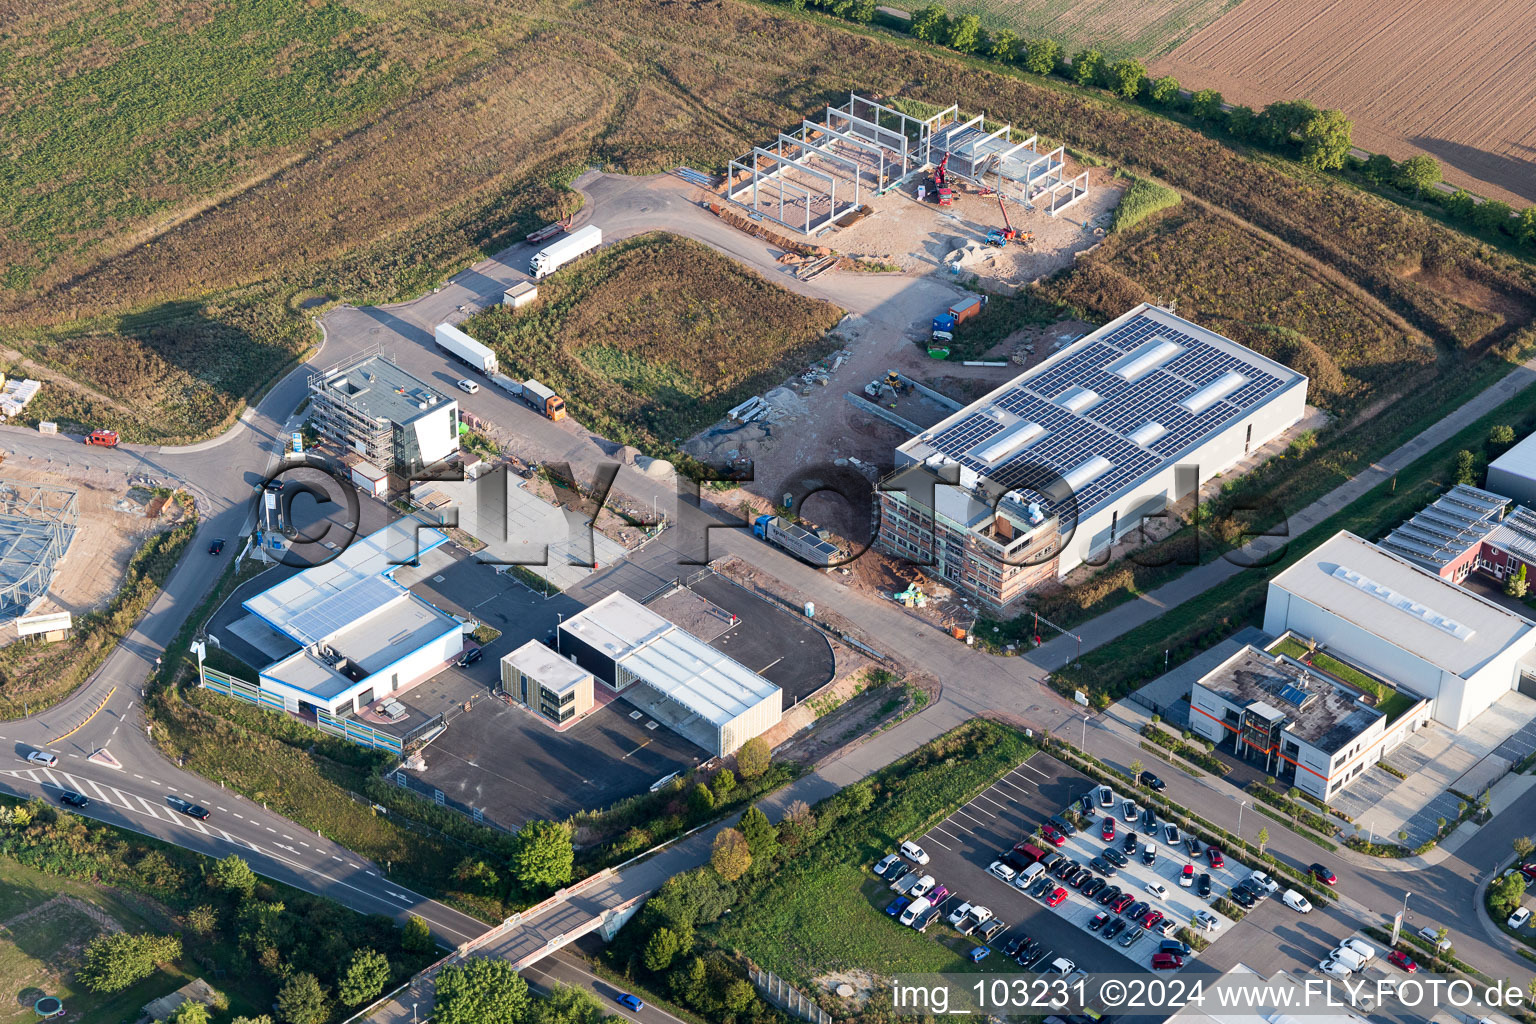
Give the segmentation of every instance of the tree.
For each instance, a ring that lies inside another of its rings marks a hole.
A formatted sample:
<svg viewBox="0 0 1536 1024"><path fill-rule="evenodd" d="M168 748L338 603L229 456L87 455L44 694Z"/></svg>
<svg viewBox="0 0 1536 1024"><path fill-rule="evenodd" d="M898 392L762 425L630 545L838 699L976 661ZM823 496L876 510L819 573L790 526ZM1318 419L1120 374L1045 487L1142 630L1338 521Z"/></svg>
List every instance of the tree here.
<svg viewBox="0 0 1536 1024"><path fill-rule="evenodd" d="M720 876L727 881L734 881L742 876L751 865L752 857L748 843L742 833L734 829L724 829L716 836L711 857L711 865Z"/></svg>
<svg viewBox="0 0 1536 1024"><path fill-rule="evenodd" d="M1512 208L1506 203L1495 200L1487 200L1477 206L1472 215L1473 223L1479 228L1489 231L1501 229L1512 230Z"/></svg>
<svg viewBox="0 0 1536 1024"><path fill-rule="evenodd" d="M473 885L486 892L494 892L499 884L499 876L495 870L483 860L466 857L459 862L454 871L454 879L462 884Z"/></svg>
<svg viewBox="0 0 1536 1024"><path fill-rule="evenodd" d="M1149 88L1149 95L1153 102L1163 105L1173 104L1178 98L1180 87L1179 81L1171 76L1163 76L1153 81Z"/></svg>
<svg viewBox="0 0 1536 1024"><path fill-rule="evenodd" d="M574 855L570 830L567 825L550 821L534 820L525 825L516 835L511 854L508 859L515 876L523 886L557 887L572 879Z"/></svg>
<svg viewBox="0 0 1536 1024"><path fill-rule="evenodd" d="M850 21L859 24L869 24L873 19L877 11L877 0L856 0L847 16Z"/></svg>
<svg viewBox="0 0 1536 1024"><path fill-rule="evenodd" d="M1516 436L1513 427L1507 424L1494 425L1490 430L1487 446L1490 459L1496 458L1513 446Z"/></svg>
<svg viewBox="0 0 1536 1024"><path fill-rule="evenodd" d="M1256 138L1260 133L1260 118L1252 108L1245 105L1235 105L1227 114L1227 128L1236 138L1246 140Z"/></svg>
<svg viewBox="0 0 1536 1024"><path fill-rule="evenodd" d="M758 807L752 805L742 816L739 823L739 828L746 840L754 863L765 865L771 863L778 851L778 840L777 831Z"/></svg>
<svg viewBox="0 0 1536 1024"><path fill-rule="evenodd" d="M257 882L256 876L247 863L238 854L231 854L226 857L213 863L209 872L210 886L233 894L241 900L251 897Z"/></svg>
<svg viewBox="0 0 1536 1024"><path fill-rule="evenodd" d="M326 993L315 976L307 972L299 972L291 977L278 992L276 999L276 1008L281 1019L290 1024L324 1024L329 1016Z"/></svg>
<svg viewBox="0 0 1536 1024"><path fill-rule="evenodd" d="M1268 831L1267 827L1261 827L1257 835L1257 843L1259 851L1261 855L1270 839L1270 835Z"/></svg>
<svg viewBox="0 0 1536 1024"><path fill-rule="evenodd" d="M1051 74L1056 70L1061 61L1063 51L1060 43L1052 39L1037 38L1028 40L1024 45L1023 67L1030 72L1041 75Z"/></svg>
<svg viewBox="0 0 1536 1024"><path fill-rule="evenodd" d="M646 942L643 953L643 962L648 970L659 973L669 968L682 949L682 943L677 933L670 928L663 926L657 928Z"/></svg>
<svg viewBox="0 0 1536 1024"><path fill-rule="evenodd" d="M1223 100L1222 95L1216 90L1207 88L1194 93L1191 99L1191 110L1194 116L1203 120L1212 120L1220 116L1222 112Z"/></svg>
<svg viewBox="0 0 1536 1024"><path fill-rule="evenodd" d="M417 953L431 953L436 947L436 942L424 920L415 915L410 915L402 930L400 942L402 949L408 952Z"/></svg>
<svg viewBox="0 0 1536 1024"><path fill-rule="evenodd" d="M531 1024L601 1024L608 1016L606 1009L593 993L585 989L556 983L547 995L534 1003Z"/></svg>
<svg viewBox="0 0 1536 1024"><path fill-rule="evenodd" d="M1528 591L1527 568L1526 564L1522 562L1517 571L1508 575L1506 582L1505 591L1506 595L1516 598L1524 598Z"/></svg>
<svg viewBox="0 0 1536 1024"><path fill-rule="evenodd" d="M180 937L145 934L114 933L98 936L85 947L82 966L76 972L81 982L94 992L107 993L120 991L155 973L158 964L178 960L183 953Z"/></svg>
<svg viewBox="0 0 1536 1024"><path fill-rule="evenodd" d="M239 1016L233 1019L229 1024L274 1024L270 1015L264 1014L254 1017Z"/></svg>
<svg viewBox="0 0 1536 1024"><path fill-rule="evenodd" d="M1144 768L1143 762L1139 759L1133 759L1129 766L1129 770L1133 780L1138 781Z"/></svg>
<svg viewBox="0 0 1536 1024"><path fill-rule="evenodd" d="M459 964L447 966L439 973L436 984L435 1024L523 1024L530 1002L527 984L507 960L472 957Z"/></svg>
<svg viewBox="0 0 1536 1024"><path fill-rule="evenodd" d="M737 784L736 776L729 768L720 770L711 782L711 788L717 800L723 800L736 788Z"/></svg>
<svg viewBox="0 0 1536 1024"><path fill-rule="evenodd" d="M1420 196L1427 190L1433 188L1442 181L1442 170L1437 160L1426 154L1419 154L1408 159L1398 166L1396 178L1398 186L1406 191L1411 190L1416 196Z"/></svg>
<svg viewBox="0 0 1536 1024"><path fill-rule="evenodd" d="M1516 238L1521 242L1527 245L1536 246L1536 205L1522 210L1519 217L1515 231Z"/></svg>
<svg viewBox="0 0 1536 1024"><path fill-rule="evenodd" d="M1445 199L1444 204L1448 213L1452 218L1460 220L1467 220L1471 218L1476 208L1476 203L1472 196L1464 190L1460 189Z"/></svg>
<svg viewBox="0 0 1536 1024"><path fill-rule="evenodd" d="M960 18L950 28L948 46L962 53L972 53L977 51L983 43L983 36L979 15L967 14Z"/></svg>
<svg viewBox="0 0 1536 1024"><path fill-rule="evenodd" d="M1016 35L1010 30L1004 29L992 36L989 55L993 60L1006 63L1013 63L1017 59L1019 50L1019 41Z"/></svg>
<svg viewBox="0 0 1536 1024"><path fill-rule="evenodd" d="M1489 889L1489 899L1490 907L1500 917L1506 917L1520 905L1526 890L1524 875L1519 872L1512 872L1494 883Z"/></svg>
<svg viewBox="0 0 1536 1024"><path fill-rule="evenodd" d="M1533 851L1536 851L1536 843L1528 836L1518 836L1512 842L1512 847L1518 858L1523 862L1529 858Z"/></svg>
<svg viewBox="0 0 1536 1024"><path fill-rule="evenodd" d="M674 994L685 1004L695 1004L707 991L707 969L701 957L694 956L671 973L668 980Z"/></svg>
<svg viewBox="0 0 1536 1024"><path fill-rule="evenodd" d="M949 36L949 20L945 8L939 4L931 4L916 12L913 16L910 27L910 34L921 41L939 44L946 42Z"/></svg>
<svg viewBox="0 0 1536 1024"><path fill-rule="evenodd" d="M736 753L737 770L743 779L750 780L758 778L768 770L771 762L771 751L766 741L760 736L750 739L739 748Z"/></svg>
<svg viewBox="0 0 1536 1024"><path fill-rule="evenodd" d="M1270 102L1258 116L1257 135L1259 140L1272 148L1281 149L1289 146L1309 119L1318 112L1318 108L1308 100Z"/></svg>
<svg viewBox="0 0 1536 1024"><path fill-rule="evenodd" d="M210 1015L208 1006L203 1002L190 998L184 1000L165 1020L167 1024L210 1024Z"/></svg>
<svg viewBox="0 0 1536 1024"><path fill-rule="evenodd" d="M1102 52L1096 48L1091 47L1080 51L1073 57L1071 69L1072 77L1077 84L1086 86L1096 84L1100 77L1101 70L1104 64L1104 58Z"/></svg>
<svg viewBox="0 0 1536 1024"><path fill-rule="evenodd" d="M1301 143L1301 160L1311 167L1324 170L1335 170L1343 167L1352 144L1352 122L1339 110L1329 109L1315 112L1302 124L1298 132Z"/></svg>
<svg viewBox="0 0 1536 1024"><path fill-rule="evenodd" d="M1469 450L1463 449L1455 453L1454 472L1455 483L1470 485L1475 484L1475 455Z"/></svg>
<svg viewBox="0 0 1536 1024"><path fill-rule="evenodd" d="M1146 77L1145 67L1138 61L1131 59L1123 59L1112 64L1108 71L1108 84L1112 91L1127 99L1135 99L1142 90Z"/></svg>
<svg viewBox="0 0 1536 1024"><path fill-rule="evenodd" d="M368 948L355 950L350 962L338 981L338 997L346 1006L359 1006L377 997L382 991L390 976L389 962L384 954Z"/></svg>
<svg viewBox="0 0 1536 1024"><path fill-rule="evenodd" d="M206 905L201 905L191 909L187 913L187 923L189 930L200 936L206 936L212 933L218 926L218 915L213 907Z"/></svg>
<svg viewBox="0 0 1536 1024"><path fill-rule="evenodd" d="M1366 177L1376 182L1384 184L1396 180L1396 166L1391 158L1387 155L1378 153L1368 157L1364 164L1363 171Z"/></svg>
<svg viewBox="0 0 1536 1024"><path fill-rule="evenodd" d="M746 1015L756 1001L756 995L752 985L744 979L737 978L726 987L723 998L724 1005L727 1011L740 1017Z"/></svg>
<svg viewBox="0 0 1536 1024"><path fill-rule="evenodd" d="M713 792L704 783L699 783L690 791L688 803L689 811L696 816L705 814L713 809L716 801Z"/></svg>

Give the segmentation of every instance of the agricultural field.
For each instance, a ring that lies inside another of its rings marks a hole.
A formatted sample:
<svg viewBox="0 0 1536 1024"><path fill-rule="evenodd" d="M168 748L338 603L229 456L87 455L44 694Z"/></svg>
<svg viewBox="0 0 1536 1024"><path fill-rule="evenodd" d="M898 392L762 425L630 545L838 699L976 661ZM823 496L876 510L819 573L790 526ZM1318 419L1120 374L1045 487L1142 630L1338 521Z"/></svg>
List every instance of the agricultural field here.
<svg viewBox="0 0 1536 1024"><path fill-rule="evenodd" d="M675 439L691 436L752 394L777 383L832 347L823 337L842 315L833 305L786 292L702 244L672 236L653 234L629 239L540 283L538 301L529 311L496 305L465 322L464 330L497 351L503 370L516 377L536 377L561 394L578 420L614 440L660 452Z"/></svg>
<svg viewBox="0 0 1536 1024"><path fill-rule="evenodd" d="M1361 0L1247 0L1151 65L1154 74L1172 74L1190 88L1216 87L1229 102L1260 106L1278 99L1309 99L1321 106L1341 109L1354 120L1356 145L1400 159L1426 152L1448 165L1447 179L1518 206L1536 202L1536 48L1536 8L1524 0L1494 0L1490 4L1452 6L1421 0L1382 4Z"/></svg>
<svg viewBox="0 0 1536 1024"><path fill-rule="evenodd" d="M963 0L945 5L952 15L976 13L989 30L1010 29L1022 38L1041 37L1055 39L1063 45L1069 55L1081 47L1096 46L1108 55L1132 57L1146 61L1165 55L1237 5L1242 0L1150 0L1133 4L1108 0ZM904 4L915 9L922 4Z"/></svg>

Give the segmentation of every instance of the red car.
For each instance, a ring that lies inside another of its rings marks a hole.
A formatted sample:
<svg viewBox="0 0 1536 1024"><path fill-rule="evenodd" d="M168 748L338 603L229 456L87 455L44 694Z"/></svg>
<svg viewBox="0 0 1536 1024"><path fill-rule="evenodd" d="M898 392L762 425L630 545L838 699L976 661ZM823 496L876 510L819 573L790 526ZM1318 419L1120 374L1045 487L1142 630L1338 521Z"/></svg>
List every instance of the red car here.
<svg viewBox="0 0 1536 1024"><path fill-rule="evenodd" d="M1218 869L1224 867L1225 861L1221 850L1213 845L1206 848L1206 854L1211 867Z"/></svg>
<svg viewBox="0 0 1536 1024"><path fill-rule="evenodd" d="M1536 883L1536 862L1524 864L1520 867L1520 871L1525 875L1528 881Z"/></svg>
<svg viewBox="0 0 1536 1024"><path fill-rule="evenodd" d="M1416 962L1411 959L1407 954L1399 950L1393 950L1388 956L1388 962L1400 968L1408 973L1413 973L1417 972L1419 968Z"/></svg>
<svg viewBox="0 0 1536 1024"><path fill-rule="evenodd" d="M1309 866L1309 872L1314 878L1323 883L1332 886L1336 884L1336 876L1333 872L1323 865L1319 863L1314 863Z"/></svg>
<svg viewBox="0 0 1536 1024"><path fill-rule="evenodd" d="M1059 831L1049 826L1045 826L1042 830L1043 837L1054 846L1059 847L1065 844L1065 838Z"/></svg>
<svg viewBox="0 0 1536 1024"><path fill-rule="evenodd" d="M1116 913L1121 913L1134 902L1134 896L1129 893L1123 893L1112 901L1109 905Z"/></svg>
<svg viewBox="0 0 1536 1024"><path fill-rule="evenodd" d="M1171 970L1181 968L1184 964L1183 958L1177 954L1169 952L1160 952L1153 955L1151 963L1154 970Z"/></svg>
<svg viewBox="0 0 1536 1024"><path fill-rule="evenodd" d="M1066 889L1058 886L1047 898L1046 902L1050 907L1055 907L1061 904L1067 897L1068 893Z"/></svg>
<svg viewBox="0 0 1536 1024"><path fill-rule="evenodd" d="M1146 915L1142 922L1145 929L1150 930L1160 923L1164 917L1162 911L1150 910Z"/></svg>
<svg viewBox="0 0 1536 1024"><path fill-rule="evenodd" d="M1104 817L1101 831L1101 837L1103 841L1108 842L1114 840L1116 833L1116 829L1115 820L1111 817Z"/></svg>

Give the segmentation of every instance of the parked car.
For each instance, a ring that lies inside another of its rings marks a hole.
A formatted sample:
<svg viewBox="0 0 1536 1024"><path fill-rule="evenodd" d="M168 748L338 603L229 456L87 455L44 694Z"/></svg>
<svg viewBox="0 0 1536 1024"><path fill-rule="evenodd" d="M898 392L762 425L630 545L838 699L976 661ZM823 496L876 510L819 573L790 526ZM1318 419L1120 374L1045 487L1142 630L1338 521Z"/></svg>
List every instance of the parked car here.
<svg viewBox="0 0 1536 1024"><path fill-rule="evenodd" d="M479 388L478 383L467 379L462 379L456 382L456 386L462 391L469 394L474 394L478 392Z"/></svg>
<svg viewBox="0 0 1536 1024"><path fill-rule="evenodd" d="M1101 837L1103 841L1108 842L1114 840L1116 833L1116 823L1113 817L1105 816L1101 826Z"/></svg>
<svg viewBox="0 0 1536 1024"><path fill-rule="evenodd" d="M1049 819L1049 823L1066 836L1070 837L1076 834L1077 830L1075 826L1063 816L1057 815Z"/></svg>
<svg viewBox="0 0 1536 1024"><path fill-rule="evenodd" d="M1107 876L1113 876L1118 873L1118 868L1103 857L1095 857L1090 862L1090 866L1101 874Z"/></svg>
<svg viewBox="0 0 1536 1024"><path fill-rule="evenodd" d="M222 538L218 538L213 540L210 544L208 550L209 554L215 556L221 554L224 549L226 541Z"/></svg>
<svg viewBox="0 0 1536 1024"><path fill-rule="evenodd" d="M1425 926L1418 931L1418 936L1430 943L1432 947L1442 952L1450 948L1451 944L1448 938L1442 939L1438 934L1438 929Z"/></svg>
<svg viewBox="0 0 1536 1024"><path fill-rule="evenodd" d="M1021 933L1007 940L1002 947L1001 951L1004 956L1013 959L1023 947L1027 940L1027 936Z"/></svg>
<svg viewBox="0 0 1536 1024"><path fill-rule="evenodd" d="M1031 884L1046 872L1042 864L1036 863L1029 866L1015 876L1012 882L1014 886L1022 891L1026 891Z"/></svg>
<svg viewBox="0 0 1536 1024"><path fill-rule="evenodd" d="M887 881L893 881L903 873L910 869L906 862L898 858L886 867L883 871L879 872L881 878Z"/></svg>
<svg viewBox="0 0 1536 1024"><path fill-rule="evenodd" d="M1088 931L1099 931L1111 919L1109 914L1104 912L1098 912L1090 921L1087 925Z"/></svg>
<svg viewBox="0 0 1536 1024"><path fill-rule="evenodd" d="M1216 931L1220 926L1220 919L1210 911L1202 909L1196 912L1193 920L1195 925L1205 931Z"/></svg>
<svg viewBox="0 0 1536 1024"><path fill-rule="evenodd" d="M929 863L930 857L920 846L909 840L902 843L900 848L901 852L904 856L920 865L925 865Z"/></svg>
<svg viewBox="0 0 1536 1024"><path fill-rule="evenodd" d="M1517 929L1524 926L1530 919L1532 915L1530 908L1524 907L1519 907L1510 915L1506 922L1508 927Z"/></svg>
<svg viewBox="0 0 1536 1024"><path fill-rule="evenodd" d="M923 874L912 887L908 889L906 894L914 898L927 896L936 884L936 879L930 874Z"/></svg>
<svg viewBox="0 0 1536 1024"><path fill-rule="evenodd" d="M1157 846L1153 843L1149 842L1142 848L1142 861L1147 866L1151 866L1155 864L1157 857Z"/></svg>
<svg viewBox="0 0 1536 1024"><path fill-rule="evenodd" d="M1150 908L1149 904L1139 900L1132 903L1122 911L1123 915L1132 920L1137 920L1144 916Z"/></svg>
<svg viewBox="0 0 1536 1024"><path fill-rule="evenodd" d="M1160 951L1176 953L1181 956L1191 956L1193 951L1189 945L1180 940L1174 939L1163 939L1160 943Z"/></svg>
<svg viewBox="0 0 1536 1024"><path fill-rule="evenodd" d="M910 905L912 901L906 897L899 897L887 905L885 912L889 916L899 919Z"/></svg>
<svg viewBox="0 0 1536 1024"><path fill-rule="evenodd" d="M875 864L873 871L878 876L882 876L896 864L900 863L900 857L893 853L888 854Z"/></svg>
<svg viewBox="0 0 1536 1024"><path fill-rule="evenodd" d="M1082 867L1068 880L1068 884L1074 889L1081 890L1095 877L1090 868Z"/></svg>
<svg viewBox="0 0 1536 1024"><path fill-rule="evenodd" d="M969 956L973 963L978 963L990 955L991 949L986 946L979 946L972 949Z"/></svg>
<svg viewBox="0 0 1536 1024"><path fill-rule="evenodd" d="M1123 893L1119 895L1110 903L1111 909L1118 913L1123 913L1128 906L1132 905L1135 901L1133 896L1128 893Z"/></svg>
<svg viewBox="0 0 1536 1024"><path fill-rule="evenodd" d="M1377 955L1377 950L1372 946L1361 939L1352 937L1342 941L1340 946L1353 952L1366 964L1373 962Z"/></svg>
<svg viewBox="0 0 1536 1024"><path fill-rule="evenodd" d="M936 905L944 900L951 895L951 891L944 885L940 883L928 896L929 900Z"/></svg>
<svg viewBox="0 0 1536 1024"><path fill-rule="evenodd" d="M1127 926L1126 920L1119 918L1114 918L1104 927L1100 937L1106 940L1111 940L1122 932Z"/></svg>
<svg viewBox="0 0 1536 1024"><path fill-rule="evenodd" d="M1125 853L1129 855L1133 855L1138 852L1139 844L1139 838L1137 833L1129 830L1125 836L1122 848Z"/></svg>
<svg viewBox="0 0 1536 1024"><path fill-rule="evenodd" d="M1146 891L1159 900L1166 900L1168 893L1167 889L1161 882L1149 882L1144 887Z"/></svg>
<svg viewBox="0 0 1536 1024"><path fill-rule="evenodd" d="M1105 859L1119 867L1123 867L1127 865L1129 859L1121 851L1113 847L1107 847L1102 855Z"/></svg>
<svg viewBox="0 0 1536 1024"><path fill-rule="evenodd" d="M1298 912L1303 914L1311 912L1312 906L1305 896L1293 889L1286 889L1283 894L1282 899L1285 905Z"/></svg>
<svg viewBox="0 0 1536 1024"><path fill-rule="evenodd" d="M1142 810L1141 820L1144 828L1150 834L1155 834L1156 824L1156 818L1152 808L1148 807Z"/></svg>
<svg viewBox="0 0 1536 1024"><path fill-rule="evenodd" d="M457 666L463 668L480 661L483 657L483 649L477 646L466 649L461 655L457 661Z"/></svg>
<svg viewBox="0 0 1536 1024"><path fill-rule="evenodd" d="M1186 864L1182 869L1178 879L1179 886L1186 888L1191 888L1194 882L1195 872L1192 864Z"/></svg>
<svg viewBox="0 0 1536 1024"><path fill-rule="evenodd" d="M902 871L892 873L889 889L904 894L909 887L921 876L917 870L904 866Z"/></svg>
<svg viewBox="0 0 1536 1024"><path fill-rule="evenodd" d="M1218 869L1223 868L1225 864L1223 853L1217 846L1209 846L1204 850L1211 867Z"/></svg>
<svg viewBox="0 0 1536 1024"><path fill-rule="evenodd" d="M1058 887L1046 898L1047 905L1054 907L1058 906L1066 899L1068 894L1066 889Z"/></svg>
<svg viewBox="0 0 1536 1024"><path fill-rule="evenodd" d="M1235 888L1228 892L1228 898L1233 902L1244 909L1250 909L1257 905L1257 899L1247 890Z"/></svg>
<svg viewBox="0 0 1536 1024"><path fill-rule="evenodd" d="M1201 873L1198 882L1196 889L1199 896L1203 898L1211 896L1212 888L1212 876L1208 873Z"/></svg>
<svg viewBox="0 0 1536 1024"><path fill-rule="evenodd" d="M1281 888L1278 882L1265 872L1261 870L1255 870L1249 875L1249 879L1261 887L1268 893L1272 894L1278 892Z"/></svg>
<svg viewBox="0 0 1536 1024"><path fill-rule="evenodd" d="M1366 965L1367 961L1353 950L1342 945L1333 950L1330 954L1331 959L1343 965L1353 972L1361 971Z"/></svg>
<svg viewBox="0 0 1536 1024"><path fill-rule="evenodd" d="M932 905L931 901L925 897L917 897L903 911L899 918L899 923L908 926L913 926L931 909Z"/></svg>
<svg viewBox="0 0 1536 1024"><path fill-rule="evenodd" d="M1096 791L1098 803L1101 808L1112 809L1115 802L1115 795L1112 789L1107 785L1100 785Z"/></svg>
<svg viewBox="0 0 1536 1024"><path fill-rule="evenodd" d="M1192 857L1197 857L1201 855L1203 849L1199 840L1194 835L1185 835L1185 845Z"/></svg>
<svg viewBox="0 0 1536 1024"><path fill-rule="evenodd" d="M1152 955L1151 965L1154 970L1170 970L1182 968L1184 961L1183 957L1177 954L1161 951Z"/></svg>
<svg viewBox="0 0 1536 1024"><path fill-rule="evenodd" d="M1094 898L1101 905L1108 906L1114 902L1123 892L1118 885L1106 885L1106 887L1096 894Z"/></svg>
<svg viewBox="0 0 1536 1024"><path fill-rule="evenodd" d="M1525 875L1528 881L1532 883L1536 883L1536 862L1521 865L1520 869L1521 873Z"/></svg>
<svg viewBox="0 0 1536 1024"><path fill-rule="evenodd" d="M1308 870L1311 875L1319 881L1331 886L1335 885L1337 880L1335 874L1325 866L1320 863L1314 863L1309 866Z"/></svg>
<svg viewBox="0 0 1536 1024"><path fill-rule="evenodd" d="M1143 927L1147 930L1152 930L1158 928L1164 919L1164 915L1161 911L1153 910L1148 912L1143 919Z"/></svg>
<svg viewBox="0 0 1536 1024"><path fill-rule="evenodd" d="M926 931L933 921L940 918L943 910L937 905L932 906L913 923L912 927L917 931L921 933Z"/></svg>
<svg viewBox="0 0 1536 1024"><path fill-rule="evenodd" d="M988 866L988 871L996 877L1005 882L1012 882L1017 874L1016 870L1001 861L994 861Z"/></svg>
<svg viewBox="0 0 1536 1024"><path fill-rule="evenodd" d="M1104 879L1096 877L1091 877L1082 887L1083 895L1088 898L1095 898L1098 892L1105 888L1107 883Z"/></svg>
<svg viewBox="0 0 1536 1024"><path fill-rule="evenodd" d="M1064 855L1059 852L1053 850L1047 854L1037 862L1048 871L1053 870L1055 866L1065 859Z"/></svg>
<svg viewBox="0 0 1536 1024"><path fill-rule="evenodd" d="M1330 958L1320 962L1318 966L1319 970L1328 975L1339 978L1346 978L1350 976L1351 972L1349 968Z"/></svg>
<svg viewBox="0 0 1536 1024"><path fill-rule="evenodd" d="M961 902L959 906L952 910L947 919L948 923L952 926L958 926L964 918L968 916L972 909L972 905L967 902Z"/></svg>
<svg viewBox="0 0 1536 1024"><path fill-rule="evenodd" d="M999 919L993 918L982 925L976 932L977 936L984 941L989 943L1002 932L1006 929L1007 925Z"/></svg>
<svg viewBox="0 0 1536 1024"><path fill-rule="evenodd" d="M1140 815L1140 808L1132 801L1127 799L1122 801L1121 806L1121 818L1128 825L1135 825Z"/></svg>
<svg viewBox="0 0 1536 1024"><path fill-rule="evenodd" d="M1051 973L1068 974L1075 970L1075 965L1073 961L1064 957L1057 957L1052 962L1049 969Z"/></svg>
<svg viewBox="0 0 1536 1024"><path fill-rule="evenodd" d="M1166 784L1156 775L1148 771L1143 770L1138 777L1139 782L1156 792L1161 792L1166 789Z"/></svg>
<svg viewBox="0 0 1536 1024"><path fill-rule="evenodd" d="M1408 973L1416 973L1419 969L1419 965L1406 953L1400 950L1394 950L1387 955L1388 962Z"/></svg>
<svg viewBox="0 0 1536 1024"><path fill-rule="evenodd" d="M1055 880L1048 876L1043 876L1036 881L1031 887L1029 891L1029 895L1042 898L1051 890L1055 887Z"/></svg>
<svg viewBox="0 0 1536 1024"><path fill-rule="evenodd" d="M1011 868L1017 873L1032 865L1030 858L1016 851L1010 851L1000 856L999 861L1003 864Z"/></svg>
<svg viewBox="0 0 1536 1024"><path fill-rule="evenodd" d="M1070 859L1064 859L1056 868L1052 873L1057 879L1065 880L1072 876L1077 870L1079 866L1076 862Z"/></svg>
<svg viewBox="0 0 1536 1024"><path fill-rule="evenodd" d="M1117 944L1122 948L1128 948L1140 939L1144 932L1140 929L1134 928L1127 925L1124 933L1119 939Z"/></svg>
<svg viewBox="0 0 1536 1024"><path fill-rule="evenodd" d="M1066 836L1053 827L1048 825L1041 828L1041 834L1046 841L1057 847L1064 845Z"/></svg>
<svg viewBox="0 0 1536 1024"><path fill-rule="evenodd" d="M1182 840L1181 833L1177 826L1172 823L1165 823L1163 829L1165 842L1171 847L1176 848L1181 844Z"/></svg>
<svg viewBox="0 0 1536 1024"><path fill-rule="evenodd" d="M50 767L55 766L58 762L57 755L46 751L39 751L35 750L27 753L26 760L30 763L37 764L46 767Z"/></svg>
<svg viewBox="0 0 1536 1024"><path fill-rule="evenodd" d="M90 800L84 795L78 792L70 790L66 790L61 793L60 798L61 803L78 808L85 808L90 804Z"/></svg>

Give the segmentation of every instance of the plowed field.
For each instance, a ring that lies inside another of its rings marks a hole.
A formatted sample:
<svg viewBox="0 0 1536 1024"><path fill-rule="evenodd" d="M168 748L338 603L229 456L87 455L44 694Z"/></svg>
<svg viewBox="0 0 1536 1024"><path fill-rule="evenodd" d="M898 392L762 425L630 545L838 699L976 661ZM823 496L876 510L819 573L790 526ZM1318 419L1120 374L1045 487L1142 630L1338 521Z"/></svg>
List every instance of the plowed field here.
<svg viewBox="0 0 1536 1024"><path fill-rule="evenodd" d="M1135 57L1144 61L1169 53L1199 30L1237 5L1240 0L1139 0L1133 4L1118 0L964 0L946 5L952 14L976 13L990 30L1010 28L1023 37L1047 37L1061 42L1069 54L1084 46L1099 46L1107 55ZM896 5L915 9L923 5L916 0Z"/></svg>
<svg viewBox="0 0 1536 1024"><path fill-rule="evenodd" d="M1228 101L1258 106L1276 99L1307 98L1322 106L1342 109L1355 121L1355 144L1399 159L1426 151L1447 165L1446 179L1521 205L1536 201L1536 45L1536 5L1527 0L1497 0L1475 5L1449 5L1428 0L1249 0L1203 29L1154 66L1155 73L1175 75L1185 86L1218 88Z"/></svg>

